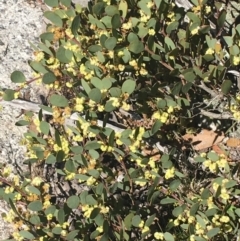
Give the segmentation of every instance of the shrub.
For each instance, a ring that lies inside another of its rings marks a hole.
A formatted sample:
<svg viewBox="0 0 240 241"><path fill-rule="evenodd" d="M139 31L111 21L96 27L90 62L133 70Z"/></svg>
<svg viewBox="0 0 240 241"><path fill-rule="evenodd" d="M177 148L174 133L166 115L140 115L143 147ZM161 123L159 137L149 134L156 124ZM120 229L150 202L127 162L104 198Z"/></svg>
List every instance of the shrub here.
<svg viewBox="0 0 240 241"><path fill-rule="evenodd" d="M237 73L240 60L239 53L240 25L228 27L226 23L227 7L219 2L202 0L198 1L192 0L193 5L185 8L169 0L156 0L152 2L145 0L109 0L90 2L87 9L77 5L73 8L69 0L44 0L52 9L43 14L50 22L40 37L41 41L35 49L35 59L29 63L33 71L34 79L28 81L20 71L14 71L11 76L11 80L19 85L16 90L6 89L2 99L10 101L17 97L30 82L43 83L50 91L48 103L42 106L37 116L27 112L23 120L18 121L17 125L28 125L34 121L36 132L30 130L25 133L23 143L28 149L24 163L28 169L22 176L10 175L11 171L7 165L1 165L1 182L5 184L1 191L1 197L9 203L12 210L3 218L14 225L13 240L164 240L168 241L177 240L233 240L239 234L239 163L231 162L227 154L219 154L209 149L199 152L181 138L189 128L206 128L213 121L219 132L224 131L239 119L239 98L237 94L237 82L231 73ZM206 122L200 126L197 124L202 120Z"/></svg>

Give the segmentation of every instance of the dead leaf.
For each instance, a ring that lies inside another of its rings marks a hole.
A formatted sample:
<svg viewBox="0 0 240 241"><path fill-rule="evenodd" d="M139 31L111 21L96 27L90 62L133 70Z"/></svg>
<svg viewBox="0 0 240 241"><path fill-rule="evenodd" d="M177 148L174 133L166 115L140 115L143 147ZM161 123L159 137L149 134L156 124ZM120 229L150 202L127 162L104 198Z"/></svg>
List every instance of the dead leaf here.
<svg viewBox="0 0 240 241"><path fill-rule="evenodd" d="M186 141L190 142L190 143L193 147L193 149L198 151L201 150L211 147L221 142L224 138L224 137L223 133L219 134L211 130L203 129L200 133L196 134L187 134L183 136L183 139Z"/></svg>
<svg viewBox="0 0 240 241"><path fill-rule="evenodd" d="M229 147L239 147L240 145L240 139L236 138L229 138L227 141L226 145Z"/></svg>
<svg viewBox="0 0 240 241"><path fill-rule="evenodd" d="M212 150L216 152L218 155L222 155L227 156L226 152L220 147L218 146L220 145L213 145L212 148Z"/></svg>

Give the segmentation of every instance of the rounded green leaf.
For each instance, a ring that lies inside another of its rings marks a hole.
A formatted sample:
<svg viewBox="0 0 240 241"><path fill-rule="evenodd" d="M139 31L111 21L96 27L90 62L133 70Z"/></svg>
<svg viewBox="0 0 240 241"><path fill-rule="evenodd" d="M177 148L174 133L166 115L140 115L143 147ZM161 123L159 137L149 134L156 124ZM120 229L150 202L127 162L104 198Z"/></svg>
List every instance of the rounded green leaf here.
<svg viewBox="0 0 240 241"><path fill-rule="evenodd" d="M54 164L56 161L56 157L54 155L50 154L47 158L46 160L46 164Z"/></svg>
<svg viewBox="0 0 240 241"><path fill-rule="evenodd" d="M132 225L132 219L134 215L133 213L129 213L124 219L125 228L128 230L130 230L130 229Z"/></svg>
<svg viewBox="0 0 240 241"><path fill-rule="evenodd" d="M162 125L162 123L158 120L156 120L154 124L154 126L153 124L151 131L153 136L158 130L159 132L159 130Z"/></svg>
<svg viewBox="0 0 240 241"><path fill-rule="evenodd" d="M35 225L39 225L41 223L40 219L38 215L32 215L29 221L33 224Z"/></svg>
<svg viewBox="0 0 240 241"><path fill-rule="evenodd" d="M19 233L21 237L22 237L28 240L33 240L35 238L33 234L28 231L24 230L21 230Z"/></svg>
<svg viewBox="0 0 240 241"><path fill-rule="evenodd" d="M110 90L110 93L112 97L119 97L122 93L121 89L120 89L116 87L112 87Z"/></svg>
<svg viewBox="0 0 240 241"><path fill-rule="evenodd" d="M74 36L76 36L80 26L80 15L79 15L75 16L75 17L72 22L71 29L72 32Z"/></svg>
<svg viewBox="0 0 240 241"><path fill-rule="evenodd" d="M38 195L40 195L41 194L39 190L39 189L36 188L36 187L29 185L28 187L27 185L27 190L32 193Z"/></svg>
<svg viewBox="0 0 240 241"><path fill-rule="evenodd" d="M48 123L45 121L41 121L40 125L40 129L43 134L48 135L49 133L50 128L49 123Z"/></svg>
<svg viewBox="0 0 240 241"><path fill-rule="evenodd" d="M206 234L209 239L211 239L218 234L219 234L220 230L220 228L213 228L206 233L208 234Z"/></svg>
<svg viewBox="0 0 240 241"><path fill-rule="evenodd" d="M105 48L107 48L109 50L113 50L115 47L117 43L117 39L115 37L111 37L107 39L104 44Z"/></svg>
<svg viewBox="0 0 240 241"><path fill-rule="evenodd" d="M221 87L222 93L226 95L227 94L228 94L232 86L232 81L228 79L227 79L222 83Z"/></svg>
<svg viewBox="0 0 240 241"><path fill-rule="evenodd" d="M41 202L39 200L31 202L28 206L28 210L29 209L32 211L37 211L35 212L41 211L43 207L42 202Z"/></svg>
<svg viewBox="0 0 240 241"><path fill-rule="evenodd" d="M60 0L61 4L62 4L67 7L71 7L71 0Z"/></svg>
<svg viewBox="0 0 240 241"><path fill-rule="evenodd" d="M44 13L44 17L45 17L49 20L55 25L58 27L62 27L63 23L62 19L55 13L51 11L45 11Z"/></svg>
<svg viewBox="0 0 240 241"><path fill-rule="evenodd" d="M30 122L25 120L21 120L17 122L14 124L17 126L25 126L30 124Z"/></svg>
<svg viewBox="0 0 240 241"><path fill-rule="evenodd" d="M10 101L14 99L14 97L15 91L11 89L6 89L4 92L3 96L3 100L8 101Z"/></svg>
<svg viewBox="0 0 240 241"><path fill-rule="evenodd" d="M73 241L71 240L75 240L74 239L77 235L79 231L80 230L74 230L70 232L69 232L66 237L66 240Z"/></svg>
<svg viewBox="0 0 240 241"><path fill-rule="evenodd" d="M57 214L57 219L61 226L65 221L65 213L63 208L60 208Z"/></svg>
<svg viewBox="0 0 240 241"><path fill-rule="evenodd" d="M44 0L44 3L51 7L58 7L58 0Z"/></svg>
<svg viewBox="0 0 240 241"><path fill-rule="evenodd" d="M129 51L133 52L133 53L137 54L141 53L144 49L144 46L142 42L138 40L139 41L132 41L129 46Z"/></svg>
<svg viewBox="0 0 240 241"><path fill-rule="evenodd" d="M122 15L123 20L126 16L127 15L128 7L127 1L123 0L121 0L118 7L119 11L121 11Z"/></svg>
<svg viewBox="0 0 240 241"><path fill-rule="evenodd" d="M56 75L55 77L54 73L50 72L48 72L44 74L42 80L44 84L49 84L53 83L56 79Z"/></svg>
<svg viewBox="0 0 240 241"><path fill-rule="evenodd" d="M85 146L85 148L84 146L85 150L95 149L99 149L101 145L96 141L88 141Z"/></svg>
<svg viewBox="0 0 240 241"><path fill-rule="evenodd" d="M68 106L68 100L63 96L58 95L54 94L50 97L50 103L54 106L60 107L64 107Z"/></svg>
<svg viewBox="0 0 240 241"><path fill-rule="evenodd" d="M67 200L67 204L69 208L74 209L78 208L78 207L80 203L80 198L77 196L76 195L69 197Z"/></svg>
<svg viewBox="0 0 240 241"><path fill-rule="evenodd" d="M90 99L96 102L97 103L99 103L101 100L102 96L101 91L97 88L95 88L91 90L88 94Z"/></svg>
<svg viewBox="0 0 240 241"><path fill-rule="evenodd" d="M171 204L176 203L176 200L172 198L170 198L168 197L163 199L159 202L162 204Z"/></svg>
<svg viewBox="0 0 240 241"><path fill-rule="evenodd" d="M32 61L31 60L30 65L34 71L38 72L36 73L40 73L44 74L48 72L48 70L40 63L36 61Z"/></svg>
<svg viewBox="0 0 240 241"><path fill-rule="evenodd" d="M47 32L40 35L41 41L42 39L44 43L46 40L50 42L53 40L54 36L54 34L52 33Z"/></svg>
<svg viewBox="0 0 240 241"><path fill-rule="evenodd" d="M136 82L133 80L129 79L125 81L122 86L122 92L124 93L128 93L129 95L134 91L136 86Z"/></svg>
<svg viewBox="0 0 240 241"><path fill-rule="evenodd" d="M52 229L52 233L59 235L61 234L62 230L62 228L60 227L55 227Z"/></svg>
<svg viewBox="0 0 240 241"><path fill-rule="evenodd" d="M175 241L174 236L168 232L165 232L164 235L165 240L168 241Z"/></svg>
<svg viewBox="0 0 240 241"><path fill-rule="evenodd" d="M120 14L119 13L118 7L113 5L110 5L105 8L105 12L108 16L112 16L116 14Z"/></svg>
<svg viewBox="0 0 240 241"><path fill-rule="evenodd" d="M134 215L136 216L132 217L132 225L136 227L139 227L140 222L141 224L141 219L139 215Z"/></svg>
<svg viewBox="0 0 240 241"><path fill-rule="evenodd" d="M67 63L71 62L71 61L73 57L73 52L61 46L61 48L60 46L56 53L56 56L59 61L63 63Z"/></svg>
<svg viewBox="0 0 240 241"><path fill-rule="evenodd" d="M21 71L15 71L11 74L11 78L10 76L12 82L15 83L22 83L26 82L26 79L24 75Z"/></svg>
<svg viewBox="0 0 240 241"><path fill-rule="evenodd" d="M111 23L112 23L112 27L115 29L116 29L120 28L122 24L120 15L119 14L115 14L112 18Z"/></svg>

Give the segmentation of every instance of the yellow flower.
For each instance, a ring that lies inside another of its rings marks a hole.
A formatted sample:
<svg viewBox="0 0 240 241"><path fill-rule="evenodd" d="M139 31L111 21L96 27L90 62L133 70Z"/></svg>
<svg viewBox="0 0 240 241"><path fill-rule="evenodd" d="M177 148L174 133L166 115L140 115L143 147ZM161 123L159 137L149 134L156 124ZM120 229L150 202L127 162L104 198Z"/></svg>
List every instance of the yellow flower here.
<svg viewBox="0 0 240 241"><path fill-rule="evenodd" d="M103 233L103 226L99 226L96 230L100 233Z"/></svg>
<svg viewBox="0 0 240 241"><path fill-rule="evenodd" d="M142 228L142 233L148 232L150 230L148 226L144 226L143 230Z"/></svg>
<svg viewBox="0 0 240 241"><path fill-rule="evenodd" d="M206 55L210 55L214 54L214 50L212 48L208 48L206 52L205 53Z"/></svg>
<svg viewBox="0 0 240 241"><path fill-rule="evenodd" d="M142 219L140 223L138 226L139 228L143 228L144 224L144 221Z"/></svg>
<svg viewBox="0 0 240 241"><path fill-rule="evenodd" d="M149 35L154 36L155 34L156 33L154 29L149 29L148 32Z"/></svg>
<svg viewBox="0 0 240 241"><path fill-rule="evenodd" d="M43 181L44 180L40 177L34 177L34 178L31 183L32 185L36 186L40 186L40 185Z"/></svg>
<svg viewBox="0 0 240 241"><path fill-rule="evenodd" d="M191 34L194 35L196 35L197 34L200 27L199 26L191 30Z"/></svg>
<svg viewBox="0 0 240 241"><path fill-rule="evenodd" d="M223 216L220 218L220 222L224 223L228 223L230 220L231 219L227 216Z"/></svg>
<svg viewBox="0 0 240 241"><path fill-rule="evenodd" d="M210 6L206 6L205 9L206 14L210 13L211 11L211 7Z"/></svg>
<svg viewBox="0 0 240 241"><path fill-rule="evenodd" d="M89 186L93 185L96 181L96 179L95 178L91 176L92 177L89 177L87 181L87 185Z"/></svg>
<svg viewBox="0 0 240 241"><path fill-rule="evenodd" d="M165 174L165 178L168 179L169 179L173 177L174 177L175 169L173 166L172 168L167 170Z"/></svg>
<svg viewBox="0 0 240 241"><path fill-rule="evenodd" d="M239 65L240 61L240 60L239 56L233 56L233 60L232 58L233 65Z"/></svg>
<svg viewBox="0 0 240 241"><path fill-rule="evenodd" d="M164 240L164 236L162 232L155 232L154 235L155 239L160 240Z"/></svg>

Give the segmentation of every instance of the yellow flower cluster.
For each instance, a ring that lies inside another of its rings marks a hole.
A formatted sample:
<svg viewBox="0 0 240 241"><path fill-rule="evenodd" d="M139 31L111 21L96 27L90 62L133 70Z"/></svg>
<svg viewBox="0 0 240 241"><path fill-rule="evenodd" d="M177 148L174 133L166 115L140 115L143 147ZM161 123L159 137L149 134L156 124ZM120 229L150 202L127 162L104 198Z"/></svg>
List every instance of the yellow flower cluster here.
<svg viewBox="0 0 240 241"><path fill-rule="evenodd" d="M233 113L233 117L237 120L239 121L240 119L240 94L237 94L236 97L236 103L231 105L230 107L230 111Z"/></svg>
<svg viewBox="0 0 240 241"><path fill-rule="evenodd" d="M172 167L166 171L165 175L165 179L169 179L174 177L175 173L175 169L176 168Z"/></svg>
<svg viewBox="0 0 240 241"><path fill-rule="evenodd" d="M83 105L85 102L85 98L83 97L79 98L78 96L75 100L75 105L74 109L79 112L82 112L84 110L84 106Z"/></svg>
<svg viewBox="0 0 240 241"><path fill-rule="evenodd" d="M213 161L209 159L208 159L203 162L203 166L206 168L210 168L208 169L213 173L217 173L219 169L220 170L223 172L225 172L226 169L228 169L228 163L226 157L224 155L220 155L220 157L217 161Z"/></svg>
<svg viewBox="0 0 240 241"><path fill-rule="evenodd" d="M233 65L238 66L240 63L240 57L238 56L233 56L232 61Z"/></svg>
<svg viewBox="0 0 240 241"><path fill-rule="evenodd" d="M66 154L68 154L70 150L69 149L69 143L67 139L66 139L62 136L60 136L61 146L61 147L56 144L54 144L53 148L55 152L57 152L61 150Z"/></svg>
<svg viewBox="0 0 240 241"><path fill-rule="evenodd" d="M219 187L219 186L221 186L221 190L220 199L221 197L223 201L227 202L230 198L229 192L225 186L229 181L228 179L222 179L221 184L219 185L218 183L214 182L213 185L213 189L216 193L217 191Z"/></svg>
<svg viewBox="0 0 240 241"><path fill-rule="evenodd" d="M144 127L140 127L139 130L138 134L139 135L135 136L136 130L132 130L132 132L129 136L130 140L131 138L132 143L129 147L130 151L132 152L136 152L138 148L139 149L141 147L142 139L143 139L143 135L145 131Z"/></svg>

